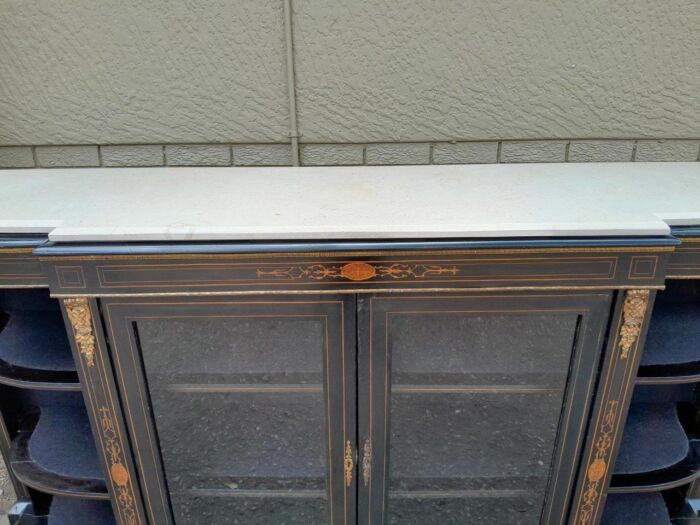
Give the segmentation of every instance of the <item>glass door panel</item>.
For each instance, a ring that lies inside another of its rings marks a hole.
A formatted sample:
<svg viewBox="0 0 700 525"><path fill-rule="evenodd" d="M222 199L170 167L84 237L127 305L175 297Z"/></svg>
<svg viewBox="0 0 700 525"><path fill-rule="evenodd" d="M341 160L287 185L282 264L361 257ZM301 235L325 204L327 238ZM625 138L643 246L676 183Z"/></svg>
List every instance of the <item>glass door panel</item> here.
<svg viewBox="0 0 700 525"><path fill-rule="evenodd" d="M175 524L238 523L249 525L300 525L345 524L354 517L355 500L353 480L346 484L344 465L346 448L355 449L354 391L355 353L354 301L336 297L312 299L249 299L137 305L109 304L109 319L121 318L126 328L122 338L140 357L151 403L144 413L152 412L152 433L157 436L163 479L150 481L168 494ZM126 370L125 377L137 380L138 369Z"/></svg>
<svg viewBox="0 0 700 525"><path fill-rule="evenodd" d="M570 372L575 365L582 331L588 331L590 307L562 296L531 297L515 295L508 297L372 297L360 303L360 327L368 326L367 334L360 334L360 426L363 480L360 496L360 523L403 525L475 525L501 523L532 525L554 521L543 521L551 476L557 462L555 455ZM603 333L603 316L592 332ZM597 302L607 307L608 297L598 296Z"/></svg>

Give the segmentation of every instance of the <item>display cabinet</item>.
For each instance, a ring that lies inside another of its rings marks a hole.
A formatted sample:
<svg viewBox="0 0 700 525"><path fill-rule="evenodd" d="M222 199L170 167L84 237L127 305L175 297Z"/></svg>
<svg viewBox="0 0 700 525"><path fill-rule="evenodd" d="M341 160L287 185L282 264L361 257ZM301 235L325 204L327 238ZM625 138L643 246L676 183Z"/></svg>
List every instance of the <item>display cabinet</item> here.
<svg viewBox="0 0 700 525"><path fill-rule="evenodd" d="M619 525L696 524L700 498L699 416L700 352L700 231L682 224L700 224L698 170L693 163L657 164L234 169L192 168L13 171L4 177L5 205L0 215L0 307L0 445L20 498L12 513L12 525L218 525Z"/></svg>
<svg viewBox="0 0 700 525"><path fill-rule="evenodd" d="M162 245L141 245L136 256L127 245L56 245L40 239L5 238L2 259L6 284L2 292L3 325L0 334L3 446L20 501L13 511L13 522L25 524L93 523L400 524L615 524L638 514L637 523L688 523L695 515L698 467L695 383L700 372L695 353L697 286L692 274L675 275L687 269L693 239L679 237L637 239L638 246L610 238L572 247L540 247L537 240L502 249L468 241L450 249L435 249L429 242L412 251L398 250L390 243L366 243L362 250L347 250L338 242L327 251L304 252L287 244L258 255L247 243L178 245L179 254Z"/></svg>
<svg viewBox="0 0 700 525"><path fill-rule="evenodd" d="M140 245L136 255L129 246L83 245L78 247L48 244L37 250L55 297L63 302L82 380L88 391L98 449L109 451L114 437L121 436L118 455L105 457L119 523L373 524L592 523L602 506L610 473L607 465L619 440L653 297L663 286L666 263L677 241L671 238L646 238L633 245L616 239L582 242L570 247L544 247L532 240L515 249L464 241L451 249L439 249L427 242L408 252L390 243L365 243L361 250L350 250L338 242L325 251L304 252L301 246L267 244L261 254L250 243L179 245L177 254L164 245ZM602 434L609 435L610 448L590 454ZM590 473L594 473L599 487L591 498ZM130 496L123 506L119 491Z"/></svg>

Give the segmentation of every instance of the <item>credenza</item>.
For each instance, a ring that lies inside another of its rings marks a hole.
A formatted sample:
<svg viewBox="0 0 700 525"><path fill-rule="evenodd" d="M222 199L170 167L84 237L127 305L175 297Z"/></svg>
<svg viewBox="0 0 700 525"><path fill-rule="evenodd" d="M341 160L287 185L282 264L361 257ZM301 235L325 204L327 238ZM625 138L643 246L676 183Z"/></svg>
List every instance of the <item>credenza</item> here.
<svg viewBox="0 0 700 525"><path fill-rule="evenodd" d="M678 218L596 225L567 235L544 235L533 226L502 235L425 229L422 236L392 235L340 238L337 231L299 239L299 231L271 234L257 232L207 233L189 224L189 238L169 224L171 237L152 229L110 233L99 217L81 226L51 224L46 233L27 230L0 234L0 446L19 498L11 513L12 524L39 524L452 525L510 524L529 525L700 524L700 401L700 230Z"/></svg>

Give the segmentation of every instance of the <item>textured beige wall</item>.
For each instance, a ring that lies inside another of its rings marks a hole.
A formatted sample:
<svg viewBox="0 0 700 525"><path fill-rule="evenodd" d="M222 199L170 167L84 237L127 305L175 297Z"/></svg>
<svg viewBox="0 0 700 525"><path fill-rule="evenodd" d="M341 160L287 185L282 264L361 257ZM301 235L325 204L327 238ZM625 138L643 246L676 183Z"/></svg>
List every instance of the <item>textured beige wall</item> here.
<svg viewBox="0 0 700 525"><path fill-rule="evenodd" d="M410 141L559 138L700 137L700 7L697 0L518 0L421 0L399 1L354 0L350 1L297 0L296 24L299 112L305 140L321 142Z"/></svg>
<svg viewBox="0 0 700 525"><path fill-rule="evenodd" d="M87 0L0 0L0 144L160 143L165 142L274 142L287 140L288 121L282 0L121 0L114 2Z"/></svg>
<svg viewBox="0 0 700 525"><path fill-rule="evenodd" d="M315 144L301 149L309 163L417 163L438 161L631 160L637 157L638 139L692 139L658 143L643 160L697 160L700 131L700 14L696 0L587 0L399 0L292 0L298 112L301 142ZM84 145L82 149L59 150L0 148L0 166L132 164L149 165L167 162L210 165L288 163L288 151L264 146L288 142L289 124L282 0L126 0L111 3L82 0L0 0L0 146ZM360 153L348 143L416 143L398 147L364 146ZM167 145L201 143L202 149L166 149ZM252 143L238 161L235 148ZM110 148L119 144L140 146L135 150ZM226 144L232 153L206 145ZM603 139L602 143L579 142L586 139Z"/></svg>

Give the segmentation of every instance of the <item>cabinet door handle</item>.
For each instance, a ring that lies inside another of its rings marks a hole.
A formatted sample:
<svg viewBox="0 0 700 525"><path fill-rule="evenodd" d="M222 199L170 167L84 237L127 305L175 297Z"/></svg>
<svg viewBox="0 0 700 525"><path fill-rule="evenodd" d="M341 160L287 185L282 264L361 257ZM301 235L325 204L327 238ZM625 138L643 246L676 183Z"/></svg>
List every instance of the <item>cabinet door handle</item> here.
<svg viewBox="0 0 700 525"><path fill-rule="evenodd" d="M371 473L372 461L372 443L370 439L366 439L364 443L363 451L362 466L363 478L364 486L367 487L369 483Z"/></svg>
<svg viewBox="0 0 700 525"><path fill-rule="evenodd" d="M351 443L348 439L345 449L344 463L345 485L349 488L352 484L353 479L354 463L353 452Z"/></svg>

